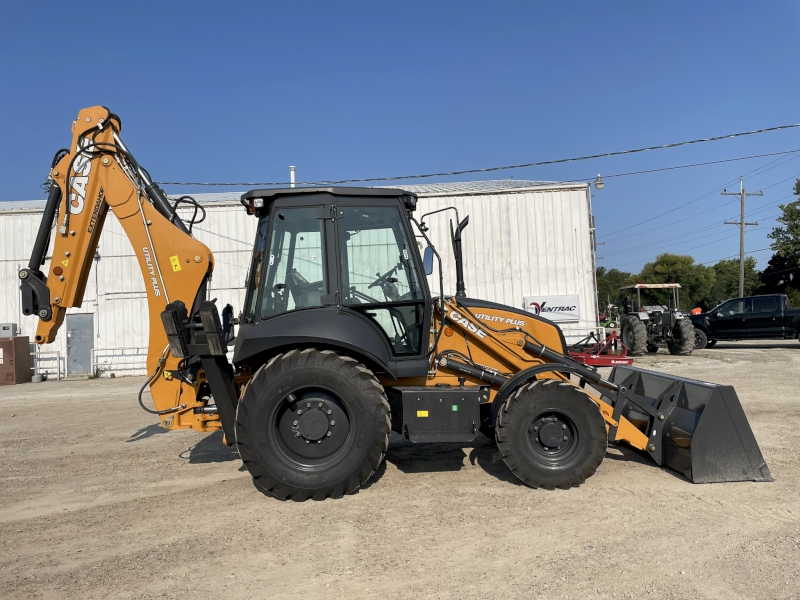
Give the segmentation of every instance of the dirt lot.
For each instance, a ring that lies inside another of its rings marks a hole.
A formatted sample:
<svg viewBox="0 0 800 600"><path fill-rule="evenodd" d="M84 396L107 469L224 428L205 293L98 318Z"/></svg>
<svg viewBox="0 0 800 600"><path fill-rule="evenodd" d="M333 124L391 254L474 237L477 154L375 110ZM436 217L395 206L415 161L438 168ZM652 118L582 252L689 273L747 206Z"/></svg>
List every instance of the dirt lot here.
<svg viewBox="0 0 800 600"><path fill-rule="evenodd" d="M306 597L359 598L800 598L800 400L797 395L800 345L794 343L728 343L683 359L662 354L637 361L640 366L735 386L776 482L694 485L628 449L610 448L598 472L578 489L551 492L524 487L509 473L492 443L482 437L472 445L414 446L394 434L384 465L361 493L336 501L293 503L267 498L254 489L234 450L221 446L219 434L206 436L191 432L164 432L135 404L140 378L52 382L0 388L0 445L4 469L0 490L0 589L4 598L302 598Z"/></svg>

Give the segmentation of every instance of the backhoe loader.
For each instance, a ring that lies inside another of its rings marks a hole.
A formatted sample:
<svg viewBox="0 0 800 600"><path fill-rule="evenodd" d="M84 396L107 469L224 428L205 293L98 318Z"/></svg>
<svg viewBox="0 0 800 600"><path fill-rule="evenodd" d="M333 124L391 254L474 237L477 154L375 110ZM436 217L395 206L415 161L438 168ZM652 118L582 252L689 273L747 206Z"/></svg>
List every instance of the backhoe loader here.
<svg viewBox="0 0 800 600"><path fill-rule="evenodd" d="M569 359L564 336L557 325L528 312L466 296L460 241L469 217L450 225L457 281L455 297L443 294L441 256L427 238L424 217L415 219L417 196L399 189L324 187L252 190L241 196L242 208L259 221L231 363L226 356L226 335L216 305L206 297L215 262L211 251L191 235L192 222L178 216L179 200L173 204L121 141L121 119L102 106L83 109L73 124L71 147L56 154L50 171L51 189L28 267L19 272L24 313L38 318L36 344L52 343L69 307L79 307L99 237L109 208L119 220L136 253L146 287L150 322L147 383L162 428L224 432L223 443L236 446L258 489L283 499L323 499L353 493L370 478L385 456L392 429L414 443L457 442L467 444L483 433L495 440L505 463L520 480L532 487L565 488L582 484L602 463L608 442L628 444L696 482L770 481L769 471L733 388L627 367L616 367L606 380L594 369ZM438 293L433 296L427 281L438 261ZM49 249L49 274L42 271Z"/></svg>

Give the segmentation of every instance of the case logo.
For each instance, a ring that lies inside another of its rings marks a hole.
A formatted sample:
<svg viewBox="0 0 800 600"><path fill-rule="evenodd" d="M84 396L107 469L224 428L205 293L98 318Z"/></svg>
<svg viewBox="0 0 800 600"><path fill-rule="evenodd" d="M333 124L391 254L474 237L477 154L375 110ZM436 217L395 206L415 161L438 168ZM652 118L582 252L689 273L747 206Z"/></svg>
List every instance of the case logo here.
<svg viewBox="0 0 800 600"><path fill-rule="evenodd" d="M455 323L457 323L469 331L473 333L482 339L486 337L486 332L481 329L474 324L466 318L462 316L459 312L454 310L449 314L449 318Z"/></svg>
<svg viewBox="0 0 800 600"><path fill-rule="evenodd" d="M91 171L91 164L92 156L90 151L84 151L84 147L92 143L90 139L81 138L78 142L75 151L77 153L73 167L73 176L69 178L69 186L71 190L69 194L69 210L71 214L80 214L84 209L86 193L86 189L89 179L88 175Z"/></svg>

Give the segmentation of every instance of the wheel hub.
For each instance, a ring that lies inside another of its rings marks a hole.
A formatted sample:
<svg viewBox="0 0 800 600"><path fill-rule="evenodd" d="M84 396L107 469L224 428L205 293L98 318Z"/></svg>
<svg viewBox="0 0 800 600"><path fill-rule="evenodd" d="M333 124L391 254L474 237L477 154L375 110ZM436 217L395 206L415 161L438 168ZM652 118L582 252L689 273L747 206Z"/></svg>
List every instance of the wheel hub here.
<svg viewBox="0 0 800 600"><path fill-rule="evenodd" d="M310 441L316 441L325 437L330 428L328 415L324 411L319 408L314 408L306 411L300 418L297 426L297 430L302 437Z"/></svg>
<svg viewBox="0 0 800 600"><path fill-rule="evenodd" d="M348 416L341 403L334 395L319 389L306 389L289 395L283 408L276 416L275 427L284 447L291 459L299 462L320 460L337 452L346 442L350 429Z"/></svg>
<svg viewBox="0 0 800 600"><path fill-rule="evenodd" d="M547 447L552 448L558 447L562 443L564 436L564 430L558 422L554 421L551 421L541 426L538 433L539 440L541 444Z"/></svg>

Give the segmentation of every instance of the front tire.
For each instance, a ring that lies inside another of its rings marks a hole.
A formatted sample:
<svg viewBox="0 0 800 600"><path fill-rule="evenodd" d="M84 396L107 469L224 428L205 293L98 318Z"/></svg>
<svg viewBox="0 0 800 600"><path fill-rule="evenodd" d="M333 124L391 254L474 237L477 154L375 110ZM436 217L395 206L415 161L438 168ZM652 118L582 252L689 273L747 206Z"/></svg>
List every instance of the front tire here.
<svg viewBox="0 0 800 600"><path fill-rule="evenodd" d="M281 499L296 500L338 498L354 492L371 477L383 459L388 445L390 426L389 407L384 390L371 371L354 359L326 350L306 349L292 351L275 357L257 371L246 387L236 414L236 442L243 461L259 489Z"/></svg>
<svg viewBox="0 0 800 600"><path fill-rule="evenodd" d="M567 489L581 484L594 473L603 460L607 445L607 436L605 422L597 405L583 390L573 384L557 380L539 380L522 387L506 400L499 413L495 430L498 447L504 460L515 476L531 487L551 489L558 488Z"/></svg>
<svg viewBox="0 0 800 600"><path fill-rule="evenodd" d="M628 349L630 356L644 356L648 347L648 339L647 330L643 322L637 316L628 316L621 320L621 330L622 342Z"/></svg>
<svg viewBox="0 0 800 600"><path fill-rule="evenodd" d="M695 327L694 333L695 337L694 350L698 350L703 349L707 347L709 343L708 338L705 332Z"/></svg>

